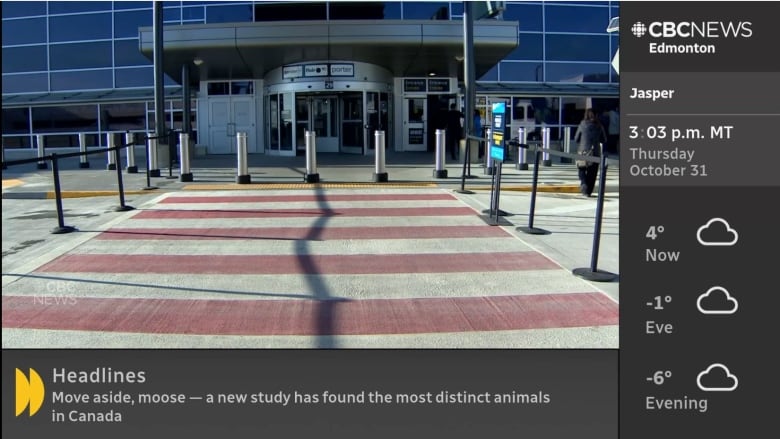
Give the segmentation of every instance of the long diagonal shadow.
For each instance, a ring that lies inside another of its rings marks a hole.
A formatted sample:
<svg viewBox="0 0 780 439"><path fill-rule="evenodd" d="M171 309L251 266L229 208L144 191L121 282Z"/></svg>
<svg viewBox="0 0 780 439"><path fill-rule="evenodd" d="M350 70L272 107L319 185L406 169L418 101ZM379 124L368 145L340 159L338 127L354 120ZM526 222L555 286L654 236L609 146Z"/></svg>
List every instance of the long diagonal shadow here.
<svg viewBox="0 0 780 439"><path fill-rule="evenodd" d="M329 291L321 276L310 252L310 247L308 241L321 240L321 234L332 215L325 214L318 217L310 228L305 239L296 241L295 246L296 254L304 273L305 279L315 299L316 313L316 326L317 332L320 336L316 338L317 347L331 349L338 348L337 340L335 334L335 307L338 302ZM330 211L324 192L322 188L315 188L317 204L324 212Z"/></svg>

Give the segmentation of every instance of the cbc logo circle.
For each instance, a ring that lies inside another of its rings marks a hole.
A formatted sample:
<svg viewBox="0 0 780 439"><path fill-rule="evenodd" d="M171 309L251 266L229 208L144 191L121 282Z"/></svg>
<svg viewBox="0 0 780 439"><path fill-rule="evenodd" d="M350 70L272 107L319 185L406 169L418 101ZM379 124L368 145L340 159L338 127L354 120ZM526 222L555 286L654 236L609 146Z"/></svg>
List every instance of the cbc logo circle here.
<svg viewBox="0 0 780 439"><path fill-rule="evenodd" d="M647 28L645 24L641 22L637 22L633 24L631 28L631 32L637 37L641 37L647 33Z"/></svg>

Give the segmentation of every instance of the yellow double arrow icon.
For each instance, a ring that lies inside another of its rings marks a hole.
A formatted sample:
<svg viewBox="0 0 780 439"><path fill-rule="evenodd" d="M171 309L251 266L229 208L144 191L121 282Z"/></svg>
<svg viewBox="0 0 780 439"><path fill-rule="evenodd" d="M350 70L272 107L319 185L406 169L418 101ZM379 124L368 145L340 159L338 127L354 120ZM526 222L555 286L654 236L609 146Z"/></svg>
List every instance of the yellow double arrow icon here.
<svg viewBox="0 0 780 439"><path fill-rule="evenodd" d="M44 398L44 384L39 374L32 368L29 369L29 379L20 369L16 368L16 417L20 416L29 405L29 416L35 415L42 405Z"/></svg>

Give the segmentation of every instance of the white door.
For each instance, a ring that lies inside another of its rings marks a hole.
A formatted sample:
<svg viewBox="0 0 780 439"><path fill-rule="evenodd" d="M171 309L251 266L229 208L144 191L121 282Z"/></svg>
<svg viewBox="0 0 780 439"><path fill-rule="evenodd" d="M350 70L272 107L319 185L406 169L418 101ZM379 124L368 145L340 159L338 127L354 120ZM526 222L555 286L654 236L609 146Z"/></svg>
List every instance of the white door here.
<svg viewBox="0 0 780 439"><path fill-rule="evenodd" d="M404 151L427 151L426 139L427 135L426 116L426 97L421 97L417 98L404 98L403 131Z"/></svg>
<svg viewBox="0 0 780 439"><path fill-rule="evenodd" d="M255 115L253 98L237 98L222 97L218 98L209 98L209 133L208 154L230 154L236 152L236 132L247 132L247 151L256 151L255 138Z"/></svg>

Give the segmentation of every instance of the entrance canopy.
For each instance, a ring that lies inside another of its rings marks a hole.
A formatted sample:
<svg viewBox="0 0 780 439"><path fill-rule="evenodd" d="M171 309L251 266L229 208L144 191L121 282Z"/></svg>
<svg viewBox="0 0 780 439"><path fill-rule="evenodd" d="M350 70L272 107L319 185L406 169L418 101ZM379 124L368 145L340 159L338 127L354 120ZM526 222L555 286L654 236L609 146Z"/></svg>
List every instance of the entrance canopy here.
<svg viewBox="0 0 780 439"><path fill-rule="evenodd" d="M398 77L427 76L433 73L438 76L463 78L463 25L461 21L435 20L330 20L326 21L297 21L187 25L167 25L163 27L164 55L163 70L172 78L179 80L183 63L194 63L191 73L193 82L211 79L238 79L261 78L270 70L284 65L316 60L360 61L385 67ZM518 23L510 21L479 20L474 22L474 36L476 77L480 77L518 46ZM153 30L150 26L139 29L141 52L153 60Z"/></svg>

